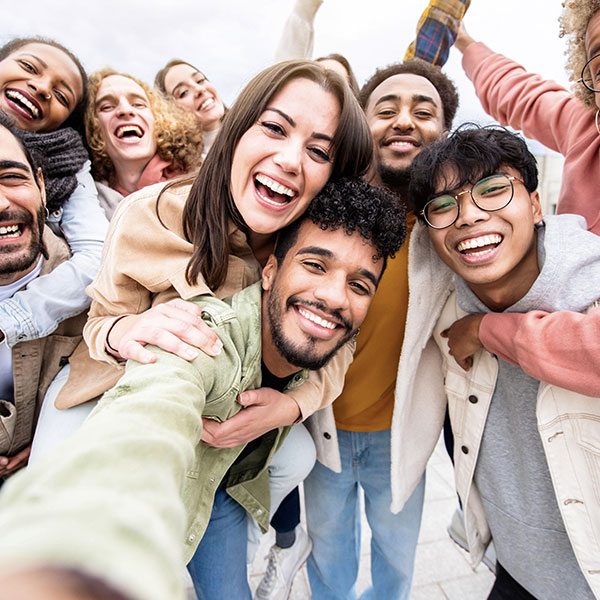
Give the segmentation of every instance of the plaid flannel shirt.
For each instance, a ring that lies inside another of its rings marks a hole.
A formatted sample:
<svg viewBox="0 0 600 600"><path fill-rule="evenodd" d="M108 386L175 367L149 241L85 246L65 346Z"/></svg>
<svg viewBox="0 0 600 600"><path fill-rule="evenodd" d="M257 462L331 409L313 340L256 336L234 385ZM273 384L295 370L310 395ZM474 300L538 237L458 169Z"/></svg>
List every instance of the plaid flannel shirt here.
<svg viewBox="0 0 600 600"><path fill-rule="evenodd" d="M450 48L455 41L460 24L472 0L430 0L429 5L420 17L417 27L416 39L409 46L405 56L405 60L412 58L420 58L435 65L443 66L447 60Z"/></svg>

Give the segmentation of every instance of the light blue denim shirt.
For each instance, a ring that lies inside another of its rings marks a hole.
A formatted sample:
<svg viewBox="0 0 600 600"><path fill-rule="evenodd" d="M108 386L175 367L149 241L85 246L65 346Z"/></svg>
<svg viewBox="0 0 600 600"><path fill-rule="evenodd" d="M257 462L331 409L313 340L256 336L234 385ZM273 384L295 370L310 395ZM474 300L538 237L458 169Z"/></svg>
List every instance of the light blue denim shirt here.
<svg viewBox="0 0 600 600"><path fill-rule="evenodd" d="M90 162L86 161L77 175L77 187L62 208L49 215L48 224L56 233L56 226L61 230L69 245L72 257L49 274L38 278L12 297L0 303L0 328L9 347L19 342L46 337L54 331L60 322L81 312L91 301L85 292L86 287L91 283L99 269L103 245L108 225L104 212L99 204L95 185L90 173Z"/></svg>

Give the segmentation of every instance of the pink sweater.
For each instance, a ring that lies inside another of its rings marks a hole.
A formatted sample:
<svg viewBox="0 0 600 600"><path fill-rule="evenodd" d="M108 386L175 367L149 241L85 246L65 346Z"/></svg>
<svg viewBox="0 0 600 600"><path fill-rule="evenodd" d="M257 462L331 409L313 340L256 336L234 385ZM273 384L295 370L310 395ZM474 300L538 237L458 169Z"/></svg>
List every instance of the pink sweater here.
<svg viewBox="0 0 600 600"><path fill-rule="evenodd" d="M553 81L545 81L537 75L527 73L523 67L501 55L493 52L482 43L472 43L465 51L462 64L467 76L471 79L484 110L502 124L522 131L527 136L562 154L565 160L557 213L578 213L586 218L589 230L600 235L600 137L594 123L595 112ZM519 365L531 376L587 395L600 396L600 309L585 315L567 312L552 313L534 312L528 314L508 313L486 315L482 321L479 333L481 341L486 348L504 359Z"/></svg>

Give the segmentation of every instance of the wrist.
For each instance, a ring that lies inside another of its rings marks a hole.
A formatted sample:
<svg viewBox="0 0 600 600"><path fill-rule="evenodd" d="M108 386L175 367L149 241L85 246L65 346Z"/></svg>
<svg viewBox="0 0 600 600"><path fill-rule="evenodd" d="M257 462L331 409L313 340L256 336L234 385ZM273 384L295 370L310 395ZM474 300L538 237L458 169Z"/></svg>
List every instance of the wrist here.
<svg viewBox="0 0 600 600"><path fill-rule="evenodd" d="M108 353L117 358L122 359L118 349L123 334L122 330L122 324L124 319L130 315L122 315L115 319L112 324L107 333L105 343L105 349ZM118 327L120 323L121 327Z"/></svg>

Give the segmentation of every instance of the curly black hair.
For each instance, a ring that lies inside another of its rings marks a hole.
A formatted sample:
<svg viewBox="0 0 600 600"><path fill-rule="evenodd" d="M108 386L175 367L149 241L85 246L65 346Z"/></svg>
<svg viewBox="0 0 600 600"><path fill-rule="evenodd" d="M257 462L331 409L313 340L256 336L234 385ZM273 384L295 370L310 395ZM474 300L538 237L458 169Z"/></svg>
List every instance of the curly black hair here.
<svg viewBox="0 0 600 600"><path fill-rule="evenodd" d="M538 172L535 158L528 148L523 138L501 126L493 125L483 127L473 123L465 123L455 130L447 139L437 141L423 149L412 161L410 175L409 196L414 208L415 214L419 214L425 205L439 190L439 183L445 169L451 168L453 180L447 184L453 189L458 189L501 171L503 167L511 167L518 171L527 190L531 193L536 190L538 183Z"/></svg>
<svg viewBox="0 0 600 600"><path fill-rule="evenodd" d="M303 215L280 232L274 252L275 257L279 265L296 241L301 224L309 219L323 230L336 230L343 227L348 234L358 231L362 237L375 247L376 252L373 256L374 261L384 258L384 266L388 257L393 257L406 239L406 220L405 209L398 199L382 188L374 187L361 178L340 177L329 181L311 202Z"/></svg>
<svg viewBox="0 0 600 600"><path fill-rule="evenodd" d="M414 58L398 63L394 63L379 69L368 79L361 89L359 95L359 101L364 111L373 92L383 81L393 76L401 74L414 74L429 80L439 93L442 102L444 117L444 128L450 130L458 107L459 101L458 91L453 81L444 74L440 67L431 64L421 59Z"/></svg>

